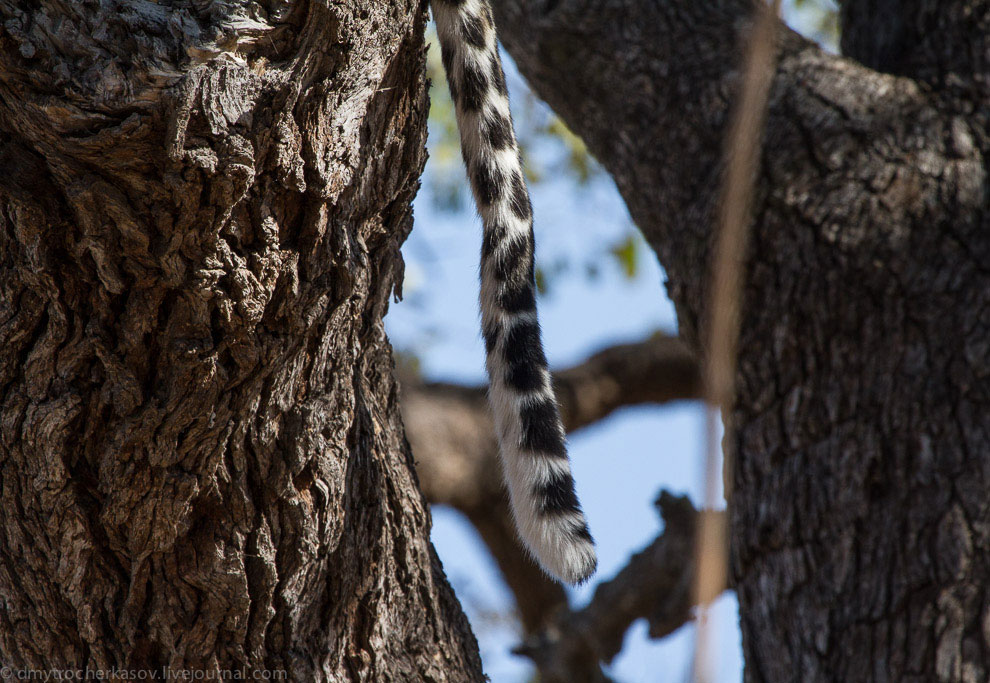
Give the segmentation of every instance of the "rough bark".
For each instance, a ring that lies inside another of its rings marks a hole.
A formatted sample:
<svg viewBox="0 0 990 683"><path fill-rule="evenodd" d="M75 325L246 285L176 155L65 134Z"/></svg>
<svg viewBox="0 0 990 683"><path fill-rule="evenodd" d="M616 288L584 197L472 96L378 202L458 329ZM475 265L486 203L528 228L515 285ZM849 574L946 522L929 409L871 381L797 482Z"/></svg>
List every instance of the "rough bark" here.
<svg viewBox="0 0 990 683"><path fill-rule="evenodd" d="M428 541L430 522L403 434L382 317L402 271L398 248L411 227L411 204L425 158L424 7L418 2L365 3L255 2L2 2L0 9L0 420L0 664L19 669L270 670L294 680L481 680L476 644Z"/></svg>
<svg viewBox="0 0 990 683"><path fill-rule="evenodd" d="M778 32L779 59L770 98L763 158L758 172L741 333L735 434L725 444L735 457L731 483L732 570L739 599L748 681L975 681L990 678L990 497L990 193L987 182L987 84L990 3L983 1L874 3L849 1L842 10L853 56L902 76L887 75L843 57L828 55L781 26ZM630 0L534 2L496 0L496 17L503 41L532 86L584 140L615 179L635 220L665 265L683 336L697 345L708 278L707 268L722 171L723 136L738 83L739 46L748 32L752 6L745 0L642 2ZM896 34L911 60L899 61L873 8L882 5L913 30ZM870 61L871 50L894 57Z"/></svg>

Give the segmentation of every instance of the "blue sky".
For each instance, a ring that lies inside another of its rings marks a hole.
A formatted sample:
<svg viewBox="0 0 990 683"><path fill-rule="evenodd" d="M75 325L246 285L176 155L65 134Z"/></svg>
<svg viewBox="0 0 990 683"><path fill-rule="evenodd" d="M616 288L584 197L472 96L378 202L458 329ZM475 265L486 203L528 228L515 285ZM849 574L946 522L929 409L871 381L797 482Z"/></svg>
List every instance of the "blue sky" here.
<svg viewBox="0 0 990 683"><path fill-rule="evenodd" d="M675 313L665 293L663 273L651 251L643 245L635 278L628 278L607 254L608 247L629 235L633 224L610 178L603 174L582 187L566 174L552 174L532 188L539 263L548 266L564 262L573 267L554 277L549 293L538 302L550 366L561 369L608 345L640 340L657 330L676 333ZM703 498L703 411L699 403L684 402L668 406L629 408L569 437L577 488L599 548L600 569L592 584L571 592L572 602L578 607L589 599L596 582L610 577L662 530L652 503L661 489L688 494L698 506ZM427 379L483 384L484 352L478 329L477 283L480 225L465 191L461 209L438 209L429 189L438 163L430 163L415 208L415 227L403 250L407 265L404 302L392 306L385 323L395 349L416 354ZM527 661L509 653L520 637L511 613L512 600L474 529L452 510L435 507L433 541L479 640L485 669L495 683L526 682L532 671ZM662 641L647 640L645 623L637 623L627 635L625 646L607 672L622 683L690 681L694 626L689 624ZM727 593L712 608L717 658L714 680L718 683L736 683L741 680L742 660L736 601ZM821 16L812 2L799 11L785 2L785 16L792 24L813 34L812 24ZM513 107L517 114L527 87L509 62L506 67ZM535 164L544 166L562 151L553 145L539 144L529 150ZM598 276L591 278L583 271L585 263L597 264ZM430 147L436 152L437 132L431 130Z"/></svg>

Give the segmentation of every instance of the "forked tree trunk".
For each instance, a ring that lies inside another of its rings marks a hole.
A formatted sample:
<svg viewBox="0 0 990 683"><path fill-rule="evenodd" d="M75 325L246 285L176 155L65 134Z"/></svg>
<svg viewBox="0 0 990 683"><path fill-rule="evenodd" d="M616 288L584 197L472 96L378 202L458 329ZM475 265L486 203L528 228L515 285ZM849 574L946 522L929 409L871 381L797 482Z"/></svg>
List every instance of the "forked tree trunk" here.
<svg viewBox="0 0 990 683"><path fill-rule="evenodd" d="M990 681L990 183L990 3L985 0L847 0L843 7L845 47L861 63L827 54L781 27L778 36L779 60L770 98L763 158L759 167L740 350L730 503L733 575L739 598L747 681ZM720 189L724 134L738 86L740 47L747 36L755 0L583 1L496 0L496 16L505 44L534 88L585 141L611 174L666 270L683 334L697 341L708 293L708 259Z"/></svg>
<svg viewBox="0 0 990 683"><path fill-rule="evenodd" d="M182 2L2 2L0 6L0 556L0 663L13 668L284 670L291 680L476 680L481 677L477 646L429 542L430 515L417 488L397 409L391 354L381 321L401 274L399 247L411 227L411 205L425 158L424 7L418 2Z"/></svg>

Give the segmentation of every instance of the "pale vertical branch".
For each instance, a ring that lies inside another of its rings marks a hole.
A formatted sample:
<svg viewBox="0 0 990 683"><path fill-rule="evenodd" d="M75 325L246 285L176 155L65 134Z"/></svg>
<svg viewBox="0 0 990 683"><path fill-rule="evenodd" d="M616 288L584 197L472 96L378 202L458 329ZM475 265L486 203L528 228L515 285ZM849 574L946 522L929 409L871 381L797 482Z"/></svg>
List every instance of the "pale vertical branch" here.
<svg viewBox="0 0 990 683"><path fill-rule="evenodd" d="M774 36L780 0L774 0L772 9L759 4L744 55L743 79L726 146L727 166L723 194L719 209L719 230L713 260L706 361L704 365L705 390L708 403L706 414L705 501L706 514L702 514L696 546L698 624L694 664L695 680L703 683L712 680L711 624L706 608L725 588L727 581L727 523L725 515L710 514L718 501L718 477L725 473L724 486L730 486L731 454L726 447L722 472L718 469L718 412L722 413L726 436L732 432L731 413L735 390L735 369L739 334L741 297L750 218L750 204L771 83L775 64ZM731 444L731 438L724 438L724 444Z"/></svg>

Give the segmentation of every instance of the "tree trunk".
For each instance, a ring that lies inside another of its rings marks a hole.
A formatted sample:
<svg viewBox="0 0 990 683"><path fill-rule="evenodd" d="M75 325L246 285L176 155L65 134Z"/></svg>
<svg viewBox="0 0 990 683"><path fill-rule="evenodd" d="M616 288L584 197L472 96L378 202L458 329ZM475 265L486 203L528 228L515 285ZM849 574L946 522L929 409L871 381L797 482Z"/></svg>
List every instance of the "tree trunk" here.
<svg viewBox="0 0 990 683"><path fill-rule="evenodd" d="M424 7L414 0L385 3L234 2L0 2L0 497L0 664L17 669L267 670L290 680L481 680L476 643L429 542L430 517L415 480L398 412L391 354L381 320L403 270L399 247L411 227L411 205L425 158Z"/></svg>
<svg viewBox="0 0 990 683"><path fill-rule="evenodd" d="M778 35L779 60L770 99L763 157L757 178L739 363L731 487L732 573L739 596L747 681L984 681L990 678L990 260L990 192L987 180L990 120L990 4L985 1L849 2L844 5L848 47L869 66L899 73L895 77L823 52L781 26ZM745 0L642 2L635 0L533 2L498 0L496 16L503 40L531 85L585 141L615 179L636 221L665 266L683 334L697 345L705 312L709 254L721 184L723 139L738 84L740 47L748 34L753 6Z"/></svg>

